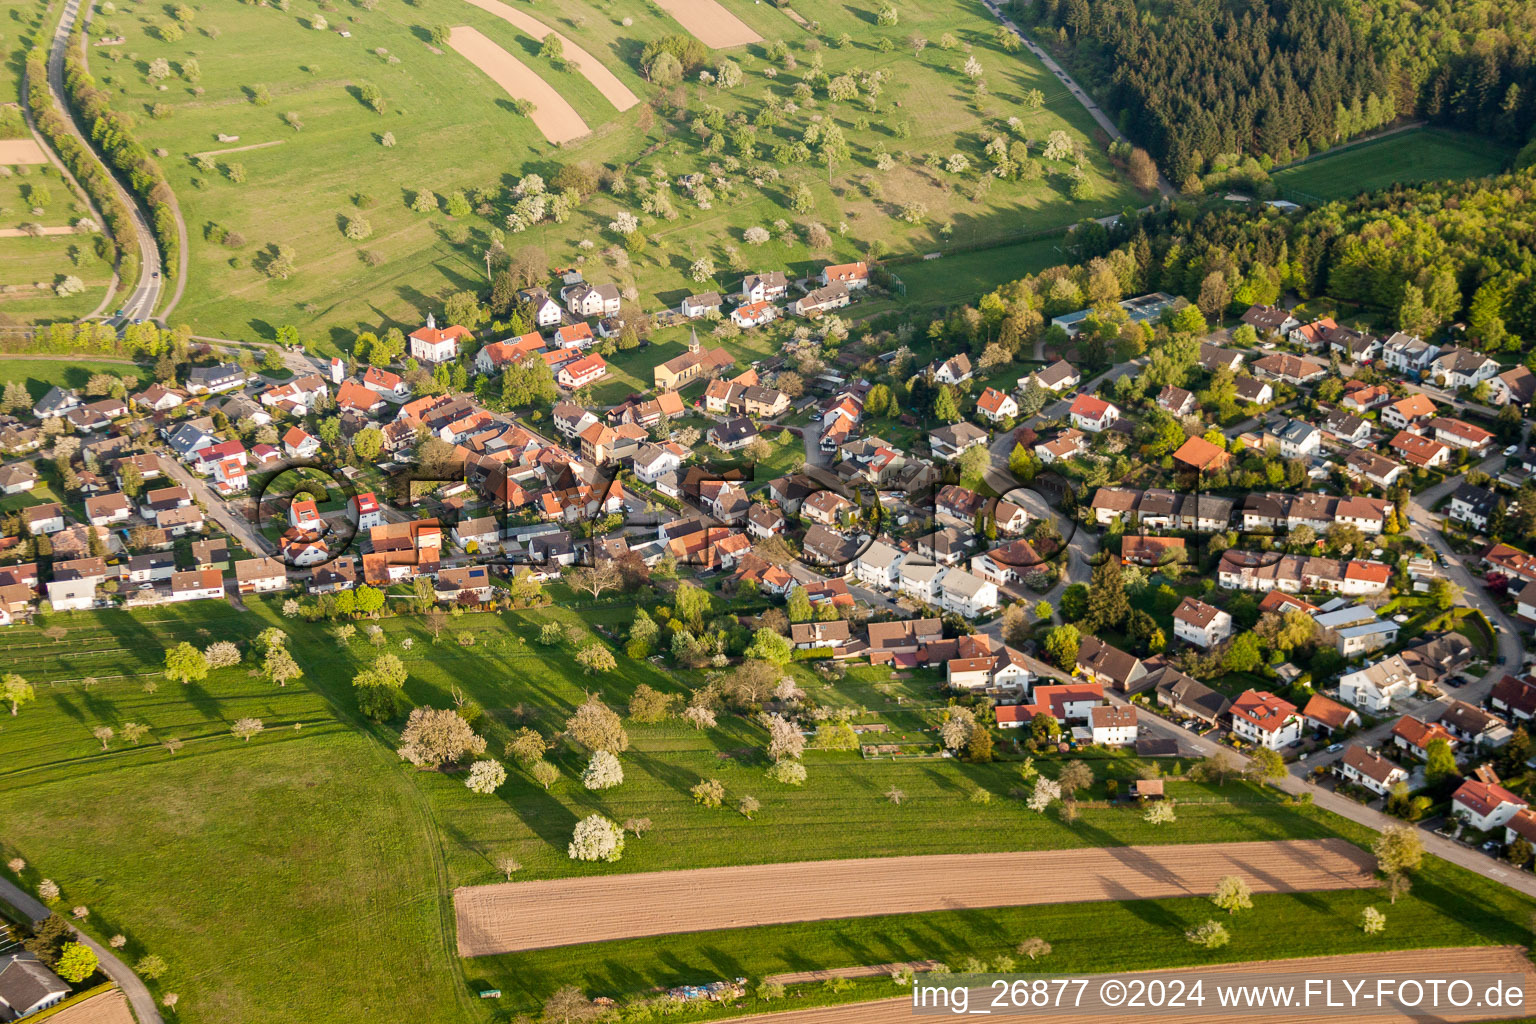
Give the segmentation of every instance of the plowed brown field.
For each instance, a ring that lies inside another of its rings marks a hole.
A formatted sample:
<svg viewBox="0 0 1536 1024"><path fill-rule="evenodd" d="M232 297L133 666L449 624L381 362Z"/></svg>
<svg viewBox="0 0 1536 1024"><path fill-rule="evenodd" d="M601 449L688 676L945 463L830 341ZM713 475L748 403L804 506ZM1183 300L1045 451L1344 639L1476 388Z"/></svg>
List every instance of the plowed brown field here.
<svg viewBox="0 0 1536 1024"><path fill-rule="evenodd" d="M1531 964L1519 947L1464 947L1219 965L1198 969L1202 974L1305 975L1382 975L1432 972L1434 976L1448 978L1477 973L1509 973L1526 975L1527 1004L1536 991ZM1120 1008L1094 1013L1085 995L1082 1005L1088 1012L1056 1013L1032 1010L1019 1019L1035 1024L1207 1024L1227 1020L1241 1021L1245 1024L1337 1024L1354 1019L1383 1024L1400 1024L1407 1021L1455 1022L1506 1019L1510 1013L1482 1010L1414 1016L1392 1012L1359 1016L1247 1013L1226 1015L1207 998L1203 1013L1139 1013ZM915 1018L909 997L737 1018L731 1024L909 1024L915 1020L943 1018ZM1192 969L1118 973L1113 978L1194 978Z"/></svg>
<svg viewBox="0 0 1536 1024"><path fill-rule="evenodd" d="M541 41L552 32L561 40L566 60L574 62L578 72L597 88L609 102L622 112L638 103L638 97L630 90L606 67L567 36L552 29L537 19L498 0L468 0L471 4L508 22L518 29Z"/></svg>
<svg viewBox="0 0 1536 1024"><path fill-rule="evenodd" d="M713 49L732 47L760 41L760 35L714 0L656 0L657 4L701 42Z"/></svg>
<svg viewBox="0 0 1536 1024"><path fill-rule="evenodd" d="M740 866L460 887L454 894L460 955L475 956L643 936L886 914L987 907L1207 895L1226 874L1242 877L1255 892L1288 892L1373 886L1372 856L1342 839L1310 840L878 858Z"/></svg>
<svg viewBox="0 0 1536 1024"><path fill-rule="evenodd" d="M122 990L114 989L68 1007L49 1018L52 1024L135 1024Z"/></svg>
<svg viewBox="0 0 1536 1024"><path fill-rule="evenodd" d="M450 29L449 45L505 90L511 96L531 101L535 106L529 117L550 142L563 143L588 134L589 129L573 107L551 86L532 70L476 29L464 26L456 26Z"/></svg>

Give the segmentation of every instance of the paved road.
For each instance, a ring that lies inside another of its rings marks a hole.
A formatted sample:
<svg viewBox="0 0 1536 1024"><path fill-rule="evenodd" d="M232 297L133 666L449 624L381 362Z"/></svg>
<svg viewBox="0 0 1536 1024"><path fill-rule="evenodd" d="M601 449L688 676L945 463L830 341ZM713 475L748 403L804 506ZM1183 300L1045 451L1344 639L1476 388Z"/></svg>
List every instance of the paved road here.
<svg viewBox="0 0 1536 1024"><path fill-rule="evenodd" d="M1451 841L1420 828L1419 835L1427 852L1530 895L1536 895L1536 873L1517 871L1479 851ZM1377 831L1403 822L1292 775L1286 775L1275 784L1288 794L1310 793L1316 805ZM1177 736L1181 751L1206 756L1225 751L1243 764L1248 760L1230 748L1173 726L1145 708L1138 708L1138 726L1160 736Z"/></svg>
<svg viewBox="0 0 1536 1024"><path fill-rule="evenodd" d="M232 512L225 500L214 491L205 480L195 475L176 458L168 456L162 459L170 475L189 490L193 497L207 509L208 513L226 532L240 541L253 554L262 556L272 554L274 547L247 522Z"/></svg>
<svg viewBox="0 0 1536 1024"><path fill-rule="evenodd" d="M991 14L1006 27L1018 34L1024 45L1066 87L1074 98L1082 105L1111 140L1128 142L1118 128L1078 84L1052 57L1001 11L995 0L983 0L984 5ZM1179 192L1159 171L1157 188L1162 197L1176 198Z"/></svg>
<svg viewBox="0 0 1536 1024"><path fill-rule="evenodd" d="M140 278L119 305L123 315L108 317L107 323L118 326L140 319L151 319L159 300L161 288L161 268L160 255L150 226L135 198L128 193L114 175L109 173L113 187L132 216L139 239L141 266ZM48 85L56 103L64 114L72 132L100 158L101 154L90 143L66 100L64 84L64 62L69 38L80 10L80 0L66 0L62 17L55 30L48 58Z"/></svg>
<svg viewBox="0 0 1536 1024"><path fill-rule="evenodd" d="M76 928L75 933L78 940L90 948L96 955L104 973L113 980L129 999L139 1024L162 1024L163 1020L153 997L142 981L110 950ZM6 879L0 878L0 899L34 921L43 921L51 915L49 908Z"/></svg>

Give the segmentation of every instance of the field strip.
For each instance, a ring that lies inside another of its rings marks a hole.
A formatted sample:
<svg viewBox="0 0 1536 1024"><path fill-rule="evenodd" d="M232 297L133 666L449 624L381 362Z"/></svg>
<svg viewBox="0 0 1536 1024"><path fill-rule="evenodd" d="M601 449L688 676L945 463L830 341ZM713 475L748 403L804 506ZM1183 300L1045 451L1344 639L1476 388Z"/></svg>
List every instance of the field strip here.
<svg viewBox="0 0 1536 1024"><path fill-rule="evenodd" d="M787 985L823 981L842 978L857 979L886 976L899 969L909 969L915 973L927 971L939 965L941 961L923 960L830 969L813 970L787 973L769 976L763 979L764 983L777 983Z"/></svg>
<svg viewBox="0 0 1536 1024"><path fill-rule="evenodd" d="M711 49L727 48L761 41L761 37L751 28L714 0L656 0L657 5L669 14L691 34Z"/></svg>
<svg viewBox="0 0 1536 1024"><path fill-rule="evenodd" d="M47 163L47 157L39 143L33 138L0 140L0 165L39 164Z"/></svg>
<svg viewBox="0 0 1536 1024"><path fill-rule="evenodd" d="M467 0L473 5L508 22L541 42L552 30L562 43L565 58L576 62L578 72L597 88L602 95L620 111L628 110L639 102L639 98L599 61L562 33L555 31L536 19L498 0Z"/></svg>
<svg viewBox="0 0 1536 1024"><path fill-rule="evenodd" d="M1525 974L1528 1005L1532 990L1532 965L1519 947L1459 947L1210 965L1202 967L1091 976L1146 980L1180 978L1190 980L1192 969L1205 973L1312 976L1347 975L1356 977L1412 974L1453 979L1476 973ZM733 1024L907 1024L913 1020L912 996L900 998L734 1018ZM1032 1008L1026 1017L1030 1024L1079 1024L1111 1021L1115 1024L1209 1024L1224 1016L1207 988L1203 1012L1181 1013L1175 1010L1139 1014L1121 1007L1092 1011L1103 1004L1089 1001L1097 986L1090 984L1084 991L1082 1006L1071 1013L1052 1013ZM1438 1011L1432 1016L1371 1009L1370 1015L1358 1018L1385 1024L1430 1020L1441 1022L1508 1019L1509 1010L1470 1009L1462 1013ZM1351 1018L1340 1015L1245 1012L1226 1016L1250 1024L1335 1024Z"/></svg>
<svg viewBox="0 0 1536 1024"><path fill-rule="evenodd" d="M455 26L450 31L449 45L515 98L526 99L535 105L530 118L549 142L564 143L588 134L588 127L572 106L551 86L525 65L476 29L465 26Z"/></svg>
<svg viewBox="0 0 1536 1024"><path fill-rule="evenodd" d="M65 1008L49 1018L54 1024L134 1024L134 1018L130 1012L124 993L115 988Z"/></svg>
<svg viewBox="0 0 1536 1024"><path fill-rule="evenodd" d="M216 157L233 153L255 150L282 145L287 141L279 139L271 141L223 149L205 151L191 154L195 157Z"/></svg>
<svg viewBox="0 0 1536 1024"><path fill-rule="evenodd" d="M476 956L635 937L888 914L1008 906L1209 895L1224 875L1239 875L1256 892L1291 892L1375 886L1372 855L1340 839L1327 839L875 858L749 865L459 887L454 893L460 956Z"/></svg>
<svg viewBox="0 0 1536 1024"><path fill-rule="evenodd" d="M0 228L0 238L13 238L43 236L56 236L76 234L76 229L70 226L41 226L31 230L16 228Z"/></svg>

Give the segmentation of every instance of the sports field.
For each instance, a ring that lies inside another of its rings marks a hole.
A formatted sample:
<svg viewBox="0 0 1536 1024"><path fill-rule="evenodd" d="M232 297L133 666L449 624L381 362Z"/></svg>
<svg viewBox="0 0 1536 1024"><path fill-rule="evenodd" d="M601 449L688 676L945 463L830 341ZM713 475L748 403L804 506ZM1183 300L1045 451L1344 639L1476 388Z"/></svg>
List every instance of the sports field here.
<svg viewBox="0 0 1536 1024"><path fill-rule="evenodd" d="M1324 153L1308 161L1273 173L1272 180L1284 193L1300 193L1297 200L1324 201L1344 198L1393 185L1435 180L1473 178L1496 173L1507 166L1513 150L1488 138L1446 130L1420 128Z"/></svg>
<svg viewBox="0 0 1536 1024"><path fill-rule="evenodd" d="M983 9L954 0L921 0L901 6L899 25L876 26L872 9L828 7L815 34L772 5L735 0L679 5L677 16L658 6L574 0L552 8L447 0L430 8L364 4L326 13L323 29L308 13L252 4L211 7L167 34L159 11L99 15L92 32L125 34L125 45L90 49L91 72L137 120L144 143L170 152L163 161L189 225L192 264L185 297L174 318L214 336L267 338L287 323L328 348L347 348L356 332L396 325L412 329L452 291L486 287L486 251L498 239L512 254L526 249L540 266L582 264L588 277L633 287L647 309L670 305L691 291L735 288L744 270L786 266L798 275L825 262L855 258L878 240L889 252L916 251L1062 225L1122 208L1136 197L1093 144L1091 119L1028 54L1004 52ZM761 40L708 51L679 87L648 82L640 59L646 43L667 37L689 40L688 22L717 10ZM456 28L476 31L555 93L589 131L544 103L520 113L526 90L507 89L450 43ZM588 169L570 213L518 231L508 224L520 178L537 173L549 184L568 163ZM992 134L1029 144L1028 179L994 178L985 145ZM834 124L847 144L828 166L817 145L795 148L808 131ZM262 272L274 245L292 247L297 272L280 280ZM670 208L642 209L640 177L667 184ZM1046 141L1058 129L1083 153L1045 158ZM639 218L635 242L609 229L622 212ZM718 75L728 59L742 82L726 89L698 77ZM550 32L571 43L561 61L542 54ZM708 199L678 184L690 172L704 175ZM537 121L564 120L558 148ZM344 234L349 219L367 222L360 239ZM431 194L429 212L412 210L423 190ZM701 258L712 264L696 282L693 267Z"/></svg>

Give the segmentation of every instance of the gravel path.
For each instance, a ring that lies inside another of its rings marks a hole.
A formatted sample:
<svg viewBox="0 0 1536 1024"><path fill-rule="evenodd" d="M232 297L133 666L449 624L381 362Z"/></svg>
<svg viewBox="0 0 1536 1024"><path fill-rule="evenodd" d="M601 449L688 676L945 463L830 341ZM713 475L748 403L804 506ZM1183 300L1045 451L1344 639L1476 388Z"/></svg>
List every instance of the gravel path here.
<svg viewBox="0 0 1536 1024"><path fill-rule="evenodd" d="M1372 887L1374 860L1368 853L1340 839L1331 839L874 858L737 866L460 887L454 894L460 955L473 956L653 935L923 911L1208 895L1224 875L1239 875L1258 893Z"/></svg>

